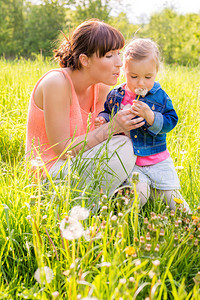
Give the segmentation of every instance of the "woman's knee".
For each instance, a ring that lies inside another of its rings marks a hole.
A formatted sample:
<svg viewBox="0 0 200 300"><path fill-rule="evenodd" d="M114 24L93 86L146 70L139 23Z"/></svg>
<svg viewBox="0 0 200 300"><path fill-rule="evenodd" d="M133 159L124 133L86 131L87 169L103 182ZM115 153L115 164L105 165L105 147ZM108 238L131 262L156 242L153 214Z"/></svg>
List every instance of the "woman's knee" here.
<svg viewBox="0 0 200 300"><path fill-rule="evenodd" d="M116 139L115 143L116 149L116 151L120 158L127 172L128 173L130 174L133 169L134 165L135 165L136 157L134 154L133 150L133 146L131 141L129 137L118 135L120 136L112 137Z"/></svg>

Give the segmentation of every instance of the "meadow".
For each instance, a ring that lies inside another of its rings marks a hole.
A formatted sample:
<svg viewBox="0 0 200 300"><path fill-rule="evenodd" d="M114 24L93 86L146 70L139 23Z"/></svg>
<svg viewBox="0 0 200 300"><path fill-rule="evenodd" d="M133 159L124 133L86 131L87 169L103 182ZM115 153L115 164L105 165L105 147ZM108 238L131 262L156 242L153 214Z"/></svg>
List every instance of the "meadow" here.
<svg viewBox="0 0 200 300"><path fill-rule="evenodd" d="M78 170L70 172L65 181L60 183L51 182L47 188L39 180L33 182L25 165L25 149L26 119L30 94L37 80L47 71L58 66L52 61L46 61L39 57L34 61L22 59L12 61L0 60L0 216L0 299L81 299L106 300L139 299L143 300L172 299L178 300L187 299L200 300L200 120L200 72L198 67L164 66L157 78L172 100L180 121L173 131L168 134L168 147L177 169L181 184L181 192L191 207L192 213L188 214L182 210L181 203L177 203L176 212L172 211L158 198L154 201L149 201L142 209L138 211L138 200L135 188L135 179L132 180L132 188L125 191L118 190L112 198L99 188L101 183L96 178L88 185L80 189L78 185L80 179ZM73 225L77 235L67 239L66 225ZM99 206L99 211L91 209L97 202ZM70 224L71 220L76 215L76 223Z"/></svg>

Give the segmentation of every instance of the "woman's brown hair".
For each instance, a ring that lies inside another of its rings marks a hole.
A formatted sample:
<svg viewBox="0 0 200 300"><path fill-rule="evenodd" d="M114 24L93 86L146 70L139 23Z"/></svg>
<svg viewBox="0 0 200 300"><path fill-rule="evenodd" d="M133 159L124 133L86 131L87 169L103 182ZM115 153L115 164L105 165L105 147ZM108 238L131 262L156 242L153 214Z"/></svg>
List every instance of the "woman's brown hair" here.
<svg viewBox="0 0 200 300"><path fill-rule="evenodd" d="M80 24L74 31L72 35L69 39L65 37L64 41L62 43L59 48L54 50L55 53L54 58L59 61L59 65L63 68L65 67L69 67L73 70L81 70L81 64L79 58L80 54L84 54L90 57L95 53L96 53L98 57L102 57L111 50L115 50L123 48L125 41L123 35L115 28L97 19L91 19Z"/></svg>

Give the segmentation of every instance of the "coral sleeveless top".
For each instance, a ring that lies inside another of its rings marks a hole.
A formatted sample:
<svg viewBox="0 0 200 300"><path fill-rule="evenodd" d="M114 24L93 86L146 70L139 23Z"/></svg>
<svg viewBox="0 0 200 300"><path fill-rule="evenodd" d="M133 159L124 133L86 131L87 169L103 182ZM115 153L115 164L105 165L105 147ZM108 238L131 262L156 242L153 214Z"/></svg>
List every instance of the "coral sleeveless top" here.
<svg viewBox="0 0 200 300"><path fill-rule="evenodd" d="M47 137L43 110L38 107L35 103L34 98L35 91L41 81L45 76L51 72L62 72L69 81L71 86L72 96L72 103L70 107L70 137L79 136L86 133L87 129L87 122L89 113L83 110L80 106L73 84L71 79L69 75L66 70L61 68L62 69L57 69L51 70L45 74L39 79L34 88L32 92L29 104L28 113L27 123L26 144L26 158L31 159L40 156L48 171L56 161L57 157L53 150L51 145L50 145ZM94 120L97 115L96 106L98 99L99 89L99 85L95 84L93 92L93 111L91 112L90 127L90 131L94 129ZM46 175L43 173L44 177Z"/></svg>

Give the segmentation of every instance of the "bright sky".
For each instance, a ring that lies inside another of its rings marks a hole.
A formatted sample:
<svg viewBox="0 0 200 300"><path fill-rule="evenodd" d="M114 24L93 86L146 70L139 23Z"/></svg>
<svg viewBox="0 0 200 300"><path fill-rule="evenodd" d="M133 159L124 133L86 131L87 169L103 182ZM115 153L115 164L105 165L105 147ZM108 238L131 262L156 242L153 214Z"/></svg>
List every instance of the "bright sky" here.
<svg viewBox="0 0 200 300"><path fill-rule="evenodd" d="M144 18L149 18L153 13L161 11L164 7L173 7L177 13L181 14L192 13L199 13L200 15L200 0L147 0L122 0L123 5L130 21L130 22L135 23L140 20ZM127 3L126 5L124 4ZM136 18L136 22L135 21Z"/></svg>

